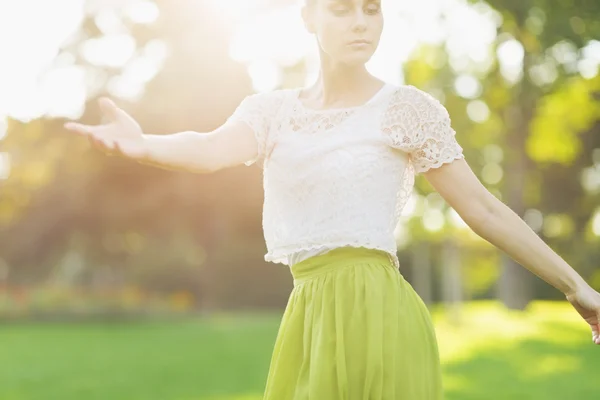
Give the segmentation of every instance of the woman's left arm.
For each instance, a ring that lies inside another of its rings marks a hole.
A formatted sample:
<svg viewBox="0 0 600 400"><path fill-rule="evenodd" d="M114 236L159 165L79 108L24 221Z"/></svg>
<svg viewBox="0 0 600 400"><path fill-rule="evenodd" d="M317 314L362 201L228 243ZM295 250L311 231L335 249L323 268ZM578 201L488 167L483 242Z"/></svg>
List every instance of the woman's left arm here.
<svg viewBox="0 0 600 400"><path fill-rule="evenodd" d="M562 292L592 329L592 339L596 344L600 344L600 295L566 262L556 253L511 209L486 189L473 172L465 160L461 158L436 168L431 168L423 174L433 187L460 216L475 233L506 253L517 262Z"/></svg>
<svg viewBox="0 0 600 400"><path fill-rule="evenodd" d="M505 252L517 262L562 292L566 295L575 291L581 287L587 285L583 278L558 255L510 208L486 189L473 172L464 159L459 159L449 163L445 164L438 168L432 168L423 174L433 187L460 216L471 229L478 235Z"/></svg>

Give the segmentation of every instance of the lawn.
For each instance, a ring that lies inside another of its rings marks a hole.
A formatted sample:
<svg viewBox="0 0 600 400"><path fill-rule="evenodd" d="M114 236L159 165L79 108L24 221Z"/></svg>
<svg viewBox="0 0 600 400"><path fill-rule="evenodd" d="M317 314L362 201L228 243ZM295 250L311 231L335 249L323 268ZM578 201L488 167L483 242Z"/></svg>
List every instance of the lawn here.
<svg viewBox="0 0 600 400"><path fill-rule="evenodd" d="M210 318L171 322L91 324L20 324L0 327L0 400L260 400L280 315L216 315ZM590 332L572 309L565 303L535 302L525 313L509 312L491 301L466 304L460 314L462 325L448 323L447 312L437 308L433 310L443 364L447 400L516 399L521 400L599 398L600 346L592 345Z"/></svg>

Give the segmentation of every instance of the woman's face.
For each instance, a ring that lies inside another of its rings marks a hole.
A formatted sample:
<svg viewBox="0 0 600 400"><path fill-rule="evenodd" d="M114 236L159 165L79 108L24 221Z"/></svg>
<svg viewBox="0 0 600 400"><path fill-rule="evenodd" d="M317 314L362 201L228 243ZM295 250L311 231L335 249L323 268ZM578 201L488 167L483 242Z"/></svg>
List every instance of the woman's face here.
<svg viewBox="0 0 600 400"><path fill-rule="evenodd" d="M308 0L307 6L303 9L303 17L308 30L316 36L322 51L334 61L350 65L364 64L370 59L377 48L383 28L383 17L381 7L381 0Z"/></svg>

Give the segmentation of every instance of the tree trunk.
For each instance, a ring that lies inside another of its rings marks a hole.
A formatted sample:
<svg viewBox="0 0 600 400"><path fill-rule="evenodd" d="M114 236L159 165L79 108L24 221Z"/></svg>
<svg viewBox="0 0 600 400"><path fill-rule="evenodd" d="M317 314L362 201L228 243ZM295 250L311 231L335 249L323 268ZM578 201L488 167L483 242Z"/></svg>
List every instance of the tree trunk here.
<svg viewBox="0 0 600 400"><path fill-rule="evenodd" d="M442 246L442 293L445 305L447 309L449 320L456 325L460 324L461 318L461 310L463 298L463 291L462 280L461 263L459 250L452 240L446 240Z"/></svg>
<svg viewBox="0 0 600 400"><path fill-rule="evenodd" d="M415 290L427 305L431 304L432 300L432 287L431 283L432 279L431 272L431 259L430 255L431 247L427 242L422 242L415 246L411 254L412 258L411 266L413 275L413 282Z"/></svg>
<svg viewBox="0 0 600 400"><path fill-rule="evenodd" d="M509 109L505 116L508 122L508 147L510 151L506 153L505 178L505 197L504 201L518 216L523 217L525 210L523 191L527 188L528 162L525 145L531 118L534 108L529 90L534 90L528 86L526 79L521 86L521 91L514 106ZM505 253L501 253L501 274L497 288L497 295L500 301L509 309L524 309L533 298L533 289L531 273L512 259Z"/></svg>

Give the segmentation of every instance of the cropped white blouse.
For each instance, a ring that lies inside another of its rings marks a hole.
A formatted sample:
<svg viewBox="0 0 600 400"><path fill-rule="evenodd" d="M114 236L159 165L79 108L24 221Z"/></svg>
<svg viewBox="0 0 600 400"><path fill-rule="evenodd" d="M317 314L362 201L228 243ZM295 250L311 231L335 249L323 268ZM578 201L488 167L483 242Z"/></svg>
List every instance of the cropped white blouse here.
<svg viewBox="0 0 600 400"><path fill-rule="evenodd" d="M264 260L290 266L307 258L343 246L362 247L386 251L395 266L399 267L394 231L400 220L401 213L413 189L415 175L463 157L463 149L456 140L448 113L438 100L415 87L386 84L365 104L357 107L320 110L307 108L299 98L300 89L285 89L250 95L243 100L229 120L246 122L254 131L258 144L258 156L244 163L249 166L257 162L263 169L264 200L262 222L267 251Z"/></svg>

